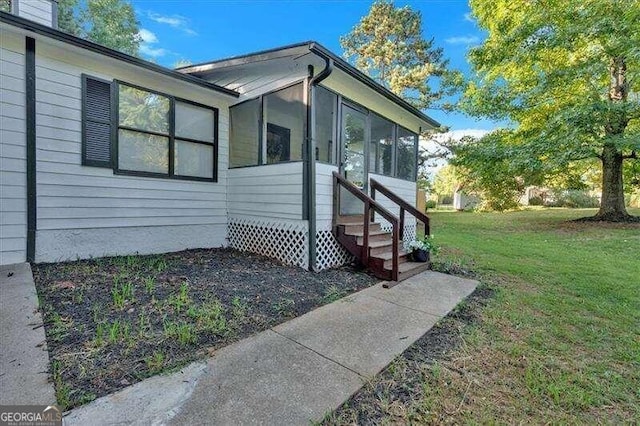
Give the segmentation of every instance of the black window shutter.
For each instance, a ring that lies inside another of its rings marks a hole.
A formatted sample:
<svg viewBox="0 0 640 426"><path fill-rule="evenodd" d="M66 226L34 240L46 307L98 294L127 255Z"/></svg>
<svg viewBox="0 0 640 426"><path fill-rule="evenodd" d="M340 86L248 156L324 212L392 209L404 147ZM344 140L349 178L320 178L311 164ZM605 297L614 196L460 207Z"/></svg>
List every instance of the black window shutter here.
<svg viewBox="0 0 640 426"><path fill-rule="evenodd" d="M112 132L111 113L112 109L111 82L99 79L83 74L82 79L82 165L112 168L111 138Z"/></svg>

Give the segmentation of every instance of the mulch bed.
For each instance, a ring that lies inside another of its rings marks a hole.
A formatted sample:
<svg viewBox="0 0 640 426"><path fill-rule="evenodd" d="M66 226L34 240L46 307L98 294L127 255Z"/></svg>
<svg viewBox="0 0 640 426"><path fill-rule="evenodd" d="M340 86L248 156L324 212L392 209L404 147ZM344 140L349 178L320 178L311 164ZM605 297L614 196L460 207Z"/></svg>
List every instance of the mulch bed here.
<svg viewBox="0 0 640 426"><path fill-rule="evenodd" d="M164 255L118 257L62 263L33 265L33 272L44 320L51 365L51 374L59 404L68 409L113 392L159 372L170 371L198 358L209 356L217 349L371 285L379 280L351 266L314 273L299 268L282 265L270 259L229 249L186 250Z"/></svg>
<svg viewBox="0 0 640 426"><path fill-rule="evenodd" d="M427 381L427 367L437 362L448 360L455 349L459 348L462 343L462 330L478 321L481 310L494 295L494 290L485 285L481 285L457 307L402 353L395 360L335 411L326 415L320 424L325 425L368 425L413 423L401 407L420 407ZM433 270L475 279L475 273L456 264L433 263Z"/></svg>

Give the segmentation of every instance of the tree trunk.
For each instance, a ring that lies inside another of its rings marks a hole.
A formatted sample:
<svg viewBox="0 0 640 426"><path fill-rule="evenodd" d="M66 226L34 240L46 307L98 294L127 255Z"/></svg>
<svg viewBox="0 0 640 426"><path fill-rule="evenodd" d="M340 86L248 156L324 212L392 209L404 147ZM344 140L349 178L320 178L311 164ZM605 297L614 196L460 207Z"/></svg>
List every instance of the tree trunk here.
<svg viewBox="0 0 640 426"><path fill-rule="evenodd" d="M613 145L607 144L603 147L602 158L602 196L600 208L594 219L598 220L615 222L622 221L628 221L631 217L626 210L624 201L623 178L623 156Z"/></svg>

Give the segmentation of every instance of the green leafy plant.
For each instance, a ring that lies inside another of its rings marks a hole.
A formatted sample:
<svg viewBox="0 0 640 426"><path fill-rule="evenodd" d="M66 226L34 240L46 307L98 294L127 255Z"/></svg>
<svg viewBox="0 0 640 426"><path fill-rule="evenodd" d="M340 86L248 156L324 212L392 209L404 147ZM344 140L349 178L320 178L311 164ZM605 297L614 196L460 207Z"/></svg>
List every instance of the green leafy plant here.
<svg viewBox="0 0 640 426"><path fill-rule="evenodd" d="M340 288L335 285L331 285L325 292L324 296L322 297L322 301L325 303L329 303L333 302L342 298L346 295L346 291Z"/></svg>
<svg viewBox="0 0 640 426"><path fill-rule="evenodd" d="M409 248L413 250L422 250L430 252L436 255L439 250L439 246L435 245L434 240L432 235L428 235L426 236L417 238L409 244Z"/></svg>

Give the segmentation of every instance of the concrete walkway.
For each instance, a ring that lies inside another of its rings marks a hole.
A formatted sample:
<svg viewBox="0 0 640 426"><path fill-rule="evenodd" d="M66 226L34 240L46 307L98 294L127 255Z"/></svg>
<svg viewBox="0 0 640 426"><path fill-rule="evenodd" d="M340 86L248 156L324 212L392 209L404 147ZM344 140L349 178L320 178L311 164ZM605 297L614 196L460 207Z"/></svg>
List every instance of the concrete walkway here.
<svg viewBox="0 0 640 426"><path fill-rule="evenodd" d="M49 362L42 318L38 311L38 299L29 263L0 266L0 405L18 404L23 405L48 405L56 403L52 384L48 382L48 374Z"/></svg>
<svg viewBox="0 0 640 426"><path fill-rule="evenodd" d="M429 271L401 283L392 289L385 289L379 284L222 349L208 361L195 363L171 375L154 377L72 411L64 418L67 425L100 424L171 424L175 425L218 424L308 425L310 421L319 419L345 401L365 383L420 337L476 288L477 282Z"/></svg>

